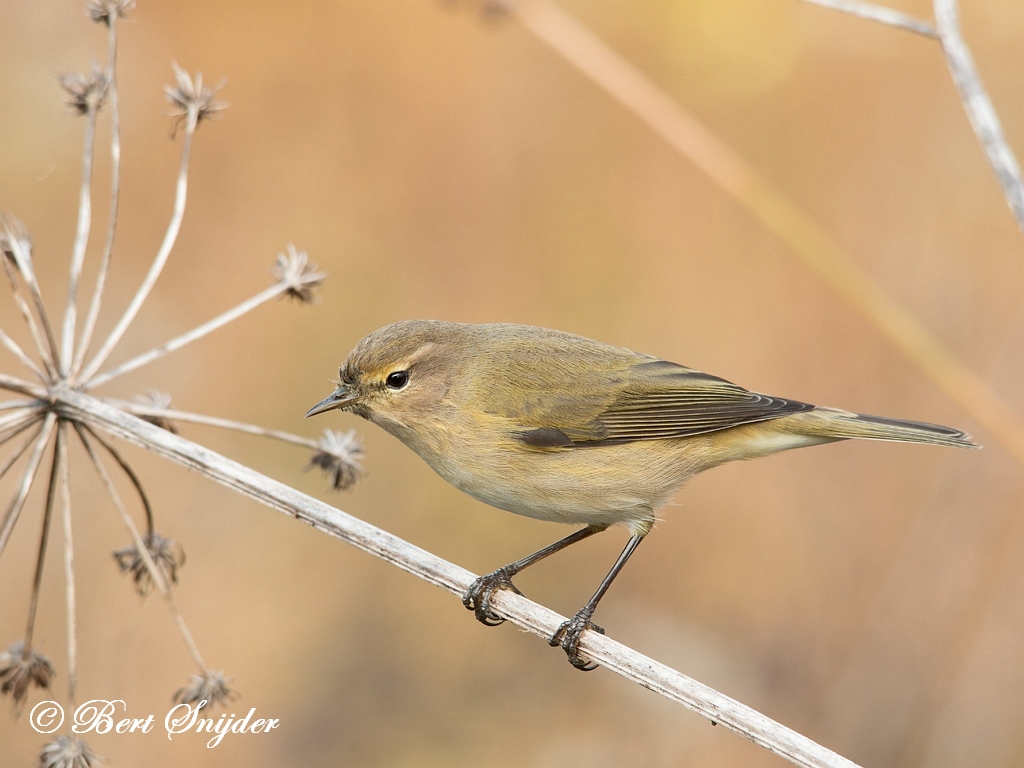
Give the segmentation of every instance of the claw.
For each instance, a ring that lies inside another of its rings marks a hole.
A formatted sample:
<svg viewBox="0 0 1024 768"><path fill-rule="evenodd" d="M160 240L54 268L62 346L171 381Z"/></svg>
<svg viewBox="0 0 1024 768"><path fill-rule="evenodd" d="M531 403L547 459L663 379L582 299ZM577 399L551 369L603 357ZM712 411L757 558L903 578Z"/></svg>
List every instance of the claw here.
<svg viewBox="0 0 1024 768"><path fill-rule="evenodd" d="M569 661L574 667L582 671L592 671L599 666L596 662L582 657L579 652L579 643L584 632L589 629L605 635L604 628L590 621L591 612L584 608L579 611L573 618L563 623L556 631L549 640L549 646L561 646L566 653Z"/></svg>
<svg viewBox="0 0 1024 768"><path fill-rule="evenodd" d="M463 605L468 609L473 611L478 621L488 626L497 626L506 620L490 610L490 601L495 590L502 589L508 589L518 594L522 594L511 581L511 577L506 568L500 568L493 572L477 578L471 585L463 597Z"/></svg>

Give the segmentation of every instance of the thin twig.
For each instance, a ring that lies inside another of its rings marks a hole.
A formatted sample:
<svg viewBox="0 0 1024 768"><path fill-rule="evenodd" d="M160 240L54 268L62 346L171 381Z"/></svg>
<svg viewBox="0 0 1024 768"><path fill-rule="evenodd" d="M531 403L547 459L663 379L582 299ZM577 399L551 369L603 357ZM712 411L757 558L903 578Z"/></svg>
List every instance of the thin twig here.
<svg viewBox="0 0 1024 768"><path fill-rule="evenodd" d="M60 467L61 455L59 448L62 440L63 429L58 429L57 442L54 452L47 494L36 566L30 600L23 654L26 659L31 651L36 615L50 527Z"/></svg>
<svg viewBox="0 0 1024 768"><path fill-rule="evenodd" d="M104 343L88 365L82 375L82 380L89 380L95 375L119 341L138 313L160 275L175 243L184 215L187 193L188 166L193 139L197 123L197 118L195 112L190 112L185 125L182 152L176 186L176 192L172 215L162 243L146 277L123 315Z"/></svg>
<svg viewBox="0 0 1024 768"><path fill-rule="evenodd" d="M57 342L52 329L31 260L24 250L22 241L14 235L6 219L0 217L0 221L3 225L13 255L33 299L40 324L49 347L49 359L54 363L55 369L58 358L58 349ZM2 261L6 264L6 259L0 259Z"/></svg>
<svg viewBox="0 0 1024 768"><path fill-rule="evenodd" d="M0 373L0 389L3 389L32 397L41 400L49 401L49 396L47 390L12 376Z"/></svg>
<svg viewBox="0 0 1024 768"><path fill-rule="evenodd" d="M86 394L65 388L56 393L57 407L67 417L85 420L115 435L197 471L260 502L345 541L461 598L475 578L474 574L352 516L200 446L124 412ZM799 765L818 768L855 768L852 762L718 692L603 635L588 630L580 643L585 654L610 670L683 705ZM540 637L549 638L565 618L525 597L504 590L497 593L492 604L501 616Z"/></svg>
<svg viewBox="0 0 1024 768"><path fill-rule="evenodd" d="M117 13L108 15L108 39L109 57L107 69L108 94L111 122L111 195L106 238L90 306L83 328L82 334L71 371L71 378L74 379L80 371L92 339L101 306L114 244L119 202L121 149L120 136L119 108L116 73L117 53Z"/></svg>
<svg viewBox="0 0 1024 768"><path fill-rule="evenodd" d="M97 119L99 110L98 105L94 104L87 110L82 163L82 179L80 188L79 207L75 239L70 264L69 285L63 326L60 357L57 365L63 374L68 375L71 366L74 345L77 309L77 294L91 227L92 211L91 191L95 135Z"/></svg>
<svg viewBox="0 0 1024 768"><path fill-rule="evenodd" d="M1004 135L999 118L982 83L971 54L961 34L956 0L934 0L933 6L939 37L944 55L953 80L958 90L966 113L1002 189L1006 200L1019 227L1024 231L1024 187L1018 162Z"/></svg>
<svg viewBox="0 0 1024 768"><path fill-rule="evenodd" d="M0 401L0 411L37 407L43 404L39 401L35 400L9 400L7 401Z"/></svg>
<svg viewBox="0 0 1024 768"><path fill-rule="evenodd" d="M266 302L289 290L288 282L280 281L242 303L192 330L130 360L111 370L92 378L86 373L84 377L83 390L91 390L104 384L119 376L141 367L194 341L216 330Z"/></svg>
<svg viewBox="0 0 1024 768"><path fill-rule="evenodd" d="M934 26L923 20L918 19L908 14L872 3L864 2L860 0L803 0L805 2L865 19L875 21L888 26L918 34L933 39L938 38L938 34Z"/></svg>
<svg viewBox="0 0 1024 768"><path fill-rule="evenodd" d="M48 381L48 378L33 360L27 356L20 346L7 334L0 328L0 342L19 359L19 361L33 372L44 383Z"/></svg>
<svg viewBox="0 0 1024 768"><path fill-rule="evenodd" d="M176 608L171 590L162 572L154 562L148 548L134 523L103 464L80 424L75 421L75 428L83 444L125 524L152 580L165 600L193 659L200 669L205 672L207 669L197 646L183 618Z"/></svg>
<svg viewBox="0 0 1024 768"><path fill-rule="evenodd" d="M278 440L283 442L316 450L321 447L318 441L282 431L265 428L260 426L226 419L125 401L106 397L104 401L135 415L165 418L172 421L179 421L221 428Z"/></svg>
<svg viewBox="0 0 1024 768"><path fill-rule="evenodd" d="M23 476L21 484L5 515L0 532L0 555L4 550L7 542L20 514L36 474L44 449L52 431L56 418L52 412L47 415Z"/></svg>
<svg viewBox="0 0 1024 768"><path fill-rule="evenodd" d="M135 489L143 506L146 517L148 539L155 533L154 517L151 505L138 477L131 466L125 461L118 451L86 424L80 426L87 431L91 436L99 442L118 464L128 477Z"/></svg>
<svg viewBox="0 0 1024 768"><path fill-rule="evenodd" d="M16 277L7 259L3 258L1 262L10 285L11 290L22 317L25 321L37 350L50 378L56 378L56 368L41 332L27 303L22 295L21 289Z"/></svg>
<svg viewBox="0 0 1024 768"><path fill-rule="evenodd" d="M33 443L40 433L42 429L42 424L40 424L36 431L25 440L13 453L10 457L0 465L0 479L2 479L10 469L26 451L29 445ZM19 433L30 426L34 422L26 421L19 431L6 439L11 439Z"/></svg>
<svg viewBox="0 0 1024 768"><path fill-rule="evenodd" d="M67 422L61 422L58 428L55 449L55 455L59 457L64 533L64 554L66 599L69 704L72 710L75 709L77 684L77 631L74 556L71 511L71 499L69 470L67 458Z"/></svg>

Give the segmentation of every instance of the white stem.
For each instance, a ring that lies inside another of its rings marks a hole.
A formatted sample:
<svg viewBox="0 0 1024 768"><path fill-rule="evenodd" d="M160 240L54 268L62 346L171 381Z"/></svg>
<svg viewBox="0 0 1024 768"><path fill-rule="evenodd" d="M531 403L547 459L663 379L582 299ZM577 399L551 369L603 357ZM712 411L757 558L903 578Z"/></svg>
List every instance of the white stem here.
<svg viewBox="0 0 1024 768"><path fill-rule="evenodd" d="M0 465L0 478L2 478L23 454L28 447L39 435L43 426L40 423L40 427L32 434L14 451L10 457ZM31 425L32 420L27 418L22 427L26 428ZM7 439L13 438L17 433L9 436Z"/></svg>
<svg viewBox="0 0 1024 768"><path fill-rule="evenodd" d="M1004 135L999 118L981 80L969 49L964 41L960 30L956 0L934 0L934 10L939 37L948 67L972 127L1002 188L1004 196L1019 227L1024 230L1024 187L1018 162Z"/></svg>
<svg viewBox="0 0 1024 768"><path fill-rule="evenodd" d="M186 345L216 330L286 291L289 286L284 282L279 282L208 322L190 331L140 355L103 374L90 378L88 373L83 377L85 382L81 388L85 391L89 391L106 383L119 376L141 367Z"/></svg>
<svg viewBox="0 0 1024 768"><path fill-rule="evenodd" d="M7 542L19 516L37 472L42 455L51 434L56 418L52 412L47 415L41 432L31 454L20 486L6 513L0 532L0 555L2 555Z"/></svg>
<svg viewBox="0 0 1024 768"><path fill-rule="evenodd" d="M73 418L80 419L203 474L262 503L343 540L461 598L475 578L472 573L350 515L194 443L141 420L88 395L64 387L55 394L58 409ZM742 704L603 635L588 630L580 643L585 655L611 670L678 703L795 763L808 768L856 768L852 762ZM501 616L531 632L547 639L566 619L521 595L504 590L497 592L492 603Z"/></svg>
<svg viewBox="0 0 1024 768"><path fill-rule="evenodd" d="M21 289L14 273L6 258L0 259L7 277L16 303L26 323L37 350L51 379L56 377L56 369L42 333L40 331L32 313L21 293Z"/></svg>
<svg viewBox="0 0 1024 768"><path fill-rule="evenodd" d="M55 450L55 461L59 466L60 483L62 500L64 539L64 555L66 598L68 669L69 703L72 711L75 707L77 683L77 630L74 555L71 510L70 480L67 458L67 423L61 423L58 428Z"/></svg>
<svg viewBox="0 0 1024 768"><path fill-rule="evenodd" d="M98 107L94 106L88 110L84 142L78 218L72 256L70 264L69 286L62 333L59 366L61 373L66 376L70 370L74 345L77 310L77 293L90 233L92 212L91 201L91 190L95 133L98 111Z"/></svg>
<svg viewBox="0 0 1024 768"><path fill-rule="evenodd" d="M76 424L76 430L99 475L114 503L152 580L160 593L164 598L183 637L191 655L201 670L206 670L201 654L185 622L176 608L170 588L161 571L153 560L148 548L116 489L99 456L94 449L83 428Z"/></svg>
<svg viewBox="0 0 1024 768"><path fill-rule="evenodd" d="M103 401L137 416L153 416L175 421L186 422L232 430L253 435L275 439L288 443L316 450L320 448L318 441L289 433L226 419L187 412L150 406L111 398L107 398Z"/></svg>
<svg viewBox="0 0 1024 768"><path fill-rule="evenodd" d="M882 6L858 0L803 0L809 3L865 19L875 21L894 28L915 33L930 38L938 38L938 33L931 24L907 14Z"/></svg>
<svg viewBox="0 0 1024 768"><path fill-rule="evenodd" d="M111 14L108 21L109 59L107 70L111 124L111 196L106 239L95 286L79 344L71 370L71 378L74 379L80 371L92 339L101 306L114 244L119 202L121 148L120 135L119 106L116 75L117 49L116 14Z"/></svg>
<svg viewBox="0 0 1024 768"><path fill-rule="evenodd" d="M151 267L138 291L123 315L102 346L86 368L82 376L85 381L92 378L105 361L132 322L154 286L164 267L177 238L184 214L187 194L188 163L196 124L196 116L194 110L190 110L184 133L183 146L176 187L176 195L171 219L163 241Z"/></svg>
<svg viewBox="0 0 1024 768"><path fill-rule="evenodd" d="M20 362L28 368L44 383L48 382L48 379L41 369L31 360L17 343L0 328L0 342L19 359Z"/></svg>
<svg viewBox="0 0 1024 768"><path fill-rule="evenodd" d="M22 394L35 398L45 400L49 400L49 396L47 390L11 376L0 373L0 389L3 389Z"/></svg>
<svg viewBox="0 0 1024 768"><path fill-rule="evenodd" d="M52 362L55 367L58 356L58 346L49 321L31 260L24 250L21 240L16 237L5 220L0 216L11 249L20 271L28 286L49 348L48 353L43 349L41 353L45 361ZM38 336L38 329L35 329L34 323L30 323L34 334ZM8 270L9 266L5 259L0 259ZM12 280L12 284L16 287L17 283L13 280L13 276L8 273ZM30 311L27 316L31 318Z"/></svg>

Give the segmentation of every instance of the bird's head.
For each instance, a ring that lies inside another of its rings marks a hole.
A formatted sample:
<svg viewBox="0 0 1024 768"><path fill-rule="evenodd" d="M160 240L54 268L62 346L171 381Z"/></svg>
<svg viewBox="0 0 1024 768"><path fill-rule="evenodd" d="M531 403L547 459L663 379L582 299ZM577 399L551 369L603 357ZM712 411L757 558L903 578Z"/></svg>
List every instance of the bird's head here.
<svg viewBox="0 0 1024 768"><path fill-rule="evenodd" d="M416 430L438 418L441 404L471 346L465 337L468 326L434 321L404 321L378 329L359 342L341 366L335 391L307 412L306 417L337 409L351 412L376 423L401 438L409 429Z"/></svg>

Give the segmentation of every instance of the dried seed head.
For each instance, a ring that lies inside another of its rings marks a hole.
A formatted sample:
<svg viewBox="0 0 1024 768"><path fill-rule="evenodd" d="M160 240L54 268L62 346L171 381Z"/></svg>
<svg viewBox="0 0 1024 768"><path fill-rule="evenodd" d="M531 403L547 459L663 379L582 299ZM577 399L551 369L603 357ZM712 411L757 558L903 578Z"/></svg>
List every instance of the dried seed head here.
<svg viewBox="0 0 1024 768"><path fill-rule="evenodd" d="M94 61L88 74L73 73L60 74L59 81L65 92L65 99L75 114L84 115L96 112L100 109L106 97L109 83L106 75L100 67L98 63Z"/></svg>
<svg viewBox="0 0 1024 768"><path fill-rule="evenodd" d="M201 72L196 74L194 79L175 63L172 63L176 80L176 86L165 86L166 100L176 108L169 115L178 118L175 129L183 122L196 126L205 119L221 119L218 113L228 108L229 104L215 99L215 95L224 86L224 81L212 87L203 84Z"/></svg>
<svg viewBox="0 0 1024 768"><path fill-rule="evenodd" d="M185 554L180 544L173 540L165 538L155 531L144 535L143 540L154 563L166 580L171 583L177 583L177 571L185 563ZM122 573L130 574L137 591L143 598L153 589L154 581L136 545L132 545L115 551L113 555Z"/></svg>
<svg viewBox="0 0 1024 768"><path fill-rule="evenodd" d="M9 214L0 214L0 253L22 271L19 262L19 250L21 255L31 262L32 239L25 226L20 220Z"/></svg>
<svg viewBox="0 0 1024 768"><path fill-rule="evenodd" d="M319 467L330 477L332 488L339 490L348 489L360 479L363 471L360 462L364 455L360 441L354 429L344 432L328 429L318 443L319 449L313 456L308 468Z"/></svg>
<svg viewBox="0 0 1024 768"><path fill-rule="evenodd" d="M27 653L23 642L19 641L12 644L0 654L0 692L11 695L14 702L16 712L20 712L32 683L38 688L48 688L55 674L54 667L47 657L29 649Z"/></svg>
<svg viewBox="0 0 1024 768"><path fill-rule="evenodd" d="M86 7L86 13L94 23L102 23L109 27L113 19L125 17L127 12L133 8L135 4L135 0L88 0Z"/></svg>
<svg viewBox="0 0 1024 768"><path fill-rule="evenodd" d="M166 409L170 406L171 399L170 395L151 389L144 395L136 395L134 401L144 406L149 407L162 409ZM174 434L178 434L177 426L169 419L163 416L149 414L151 415L138 415L139 418Z"/></svg>
<svg viewBox="0 0 1024 768"><path fill-rule="evenodd" d="M287 295L304 303L312 303L314 296L313 290L318 289L326 277L326 273L317 271L317 266L309 261L306 251L299 251L290 243L287 247L287 253L278 254L275 264L271 270L271 274L280 282L287 284Z"/></svg>
<svg viewBox="0 0 1024 768"><path fill-rule="evenodd" d="M76 737L59 736L51 742L43 746L40 752L39 761L39 768L91 768L100 764L101 758L92 752L84 741Z"/></svg>
<svg viewBox="0 0 1024 768"><path fill-rule="evenodd" d="M237 693L229 688L228 684L231 680L220 670L205 670L203 674L191 676L189 684L179 689L174 695L174 702L181 704L191 704L205 701L210 706L217 704L225 705L237 697Z"/></svg>

